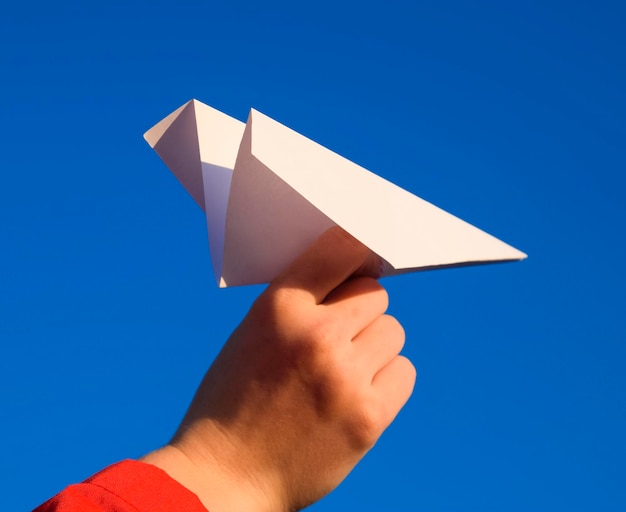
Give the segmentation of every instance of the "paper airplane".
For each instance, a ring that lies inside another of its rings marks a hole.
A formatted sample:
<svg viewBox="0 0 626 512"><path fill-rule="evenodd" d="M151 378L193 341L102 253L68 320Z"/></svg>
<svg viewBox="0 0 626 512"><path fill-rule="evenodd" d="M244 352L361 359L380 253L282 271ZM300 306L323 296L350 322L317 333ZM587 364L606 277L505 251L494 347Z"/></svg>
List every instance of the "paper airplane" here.
<svg viewBox="0 0 626 512"><path fill-rule="evenodd" d="M519 260L527 257L524 253L367 170L253 109L246 124L196 100L191 100L173 112L145 133L145 139L206 213L210 250L215 276L220 287L269 282L326 229L337 224L362 242L383 260L382 276L419 270L485 263Z"/></svg>

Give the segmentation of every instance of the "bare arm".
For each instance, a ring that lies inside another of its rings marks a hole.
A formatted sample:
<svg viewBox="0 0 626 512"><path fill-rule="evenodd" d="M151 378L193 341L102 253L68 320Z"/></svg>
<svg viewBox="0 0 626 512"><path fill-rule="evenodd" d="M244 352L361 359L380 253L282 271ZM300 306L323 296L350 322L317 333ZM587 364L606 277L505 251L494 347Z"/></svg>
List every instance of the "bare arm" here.
<svg viewBox="0 0 626 512"><path fill-rule="evenodd" d="M323 235L281 275L275 279L258 299L230 338L204 378L177 433L168 445L144 457L144 461L158 466L195 493L211 512L286 511L299 510L318 500L336 487L374 444L408 399L415 381L415 370L407 359L398 355L404 343L404 330L394 318L385 314L389 302L386 292L371 275L377 275L378 263L367 249L339 228L333 228Z"/></svg>

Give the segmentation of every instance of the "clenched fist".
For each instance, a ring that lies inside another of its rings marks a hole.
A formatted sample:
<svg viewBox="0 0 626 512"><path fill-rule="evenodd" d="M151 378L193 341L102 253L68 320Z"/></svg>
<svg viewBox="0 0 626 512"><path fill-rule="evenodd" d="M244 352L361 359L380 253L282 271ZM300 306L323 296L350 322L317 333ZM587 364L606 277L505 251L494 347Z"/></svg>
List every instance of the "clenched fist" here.
<svg viewBox="0 0 626 512"><path fill-rule="evenodd" d="M178 431L169 445L146 456L143 460L158 466L198 495L210 512L277 511L299 510L321 498L336 487L374 444L408 399L415 381L415 370L407 359L398 355L404 344L404 331L396 319L385 314L388 304L387 293L373 277L378 275L379 261L370 251L340 228L333 228L324 234L285 271L271 283L230 338L204 378Z"/></svg>

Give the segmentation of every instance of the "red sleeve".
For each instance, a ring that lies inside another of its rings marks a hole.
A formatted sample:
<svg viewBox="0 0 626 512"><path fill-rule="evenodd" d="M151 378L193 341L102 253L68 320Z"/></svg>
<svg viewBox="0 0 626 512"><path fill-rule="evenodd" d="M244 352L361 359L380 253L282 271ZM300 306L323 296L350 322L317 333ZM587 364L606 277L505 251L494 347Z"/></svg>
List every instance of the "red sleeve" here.
<svg viewBox="0 0 626 512"><path fill-rule="evenodd" d="M33 512L183 512L208 512L197 496L169 476L162 470L149 464L131 460L126 460L113 465L96 474L80 484L72 485L34 510Z"/></svg>

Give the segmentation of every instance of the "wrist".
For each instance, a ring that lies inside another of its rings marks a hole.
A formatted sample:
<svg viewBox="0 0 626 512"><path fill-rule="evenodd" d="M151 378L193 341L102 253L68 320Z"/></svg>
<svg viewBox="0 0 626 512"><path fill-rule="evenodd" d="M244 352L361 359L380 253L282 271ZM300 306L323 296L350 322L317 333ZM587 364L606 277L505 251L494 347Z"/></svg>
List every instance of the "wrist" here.
<svg viewBox="0 0 626 512"><path fill-rule="evenodd" d="M270 485L267 478L261 479L253 464L231 446L228 441L211 436L212 442L207 442L207 437L203 436L202 443L196 444L188 439L176 439L171 443L141 458L142 462L149 463L163 470L171 477L196 495L209 512L273 512L287 510L279 492L274 491L279 487Z"/></svg>

